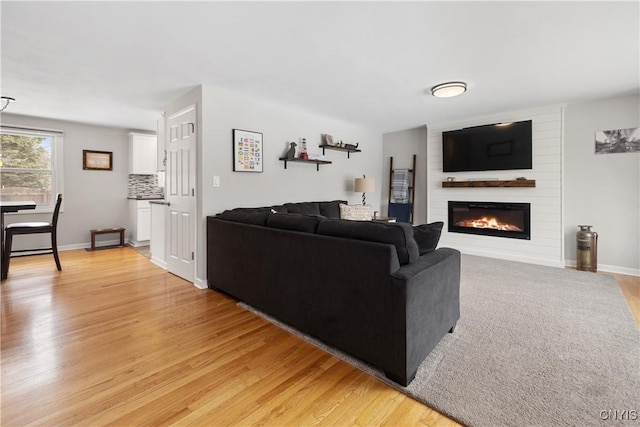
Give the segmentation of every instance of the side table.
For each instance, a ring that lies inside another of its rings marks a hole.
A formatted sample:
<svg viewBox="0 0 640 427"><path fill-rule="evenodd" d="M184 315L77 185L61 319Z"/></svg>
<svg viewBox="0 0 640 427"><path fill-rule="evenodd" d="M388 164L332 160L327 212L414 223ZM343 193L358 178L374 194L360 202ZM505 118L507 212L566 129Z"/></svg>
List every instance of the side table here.
<svg viewBox="0 0 640 427"><path fill-rule="evenodd" d="M377 218L373 218L372 221L377 222L392 223L396 222L397 218L395 217L375 217Z"/></svg>

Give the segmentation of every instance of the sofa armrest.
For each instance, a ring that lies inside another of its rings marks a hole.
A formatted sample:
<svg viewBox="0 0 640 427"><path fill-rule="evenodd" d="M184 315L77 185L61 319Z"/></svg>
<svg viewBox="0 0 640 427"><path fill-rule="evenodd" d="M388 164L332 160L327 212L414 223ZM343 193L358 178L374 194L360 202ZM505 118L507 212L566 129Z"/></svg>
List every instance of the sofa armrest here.
<svg viewBox="0 0 640 427"><path fill-rule="evenodd" d="M394 355L405 354L405 360L398 360L393 365L403 367L400 371L386 373L389 378L396 377L395 381L406 384L413 378L419 365L447 332L454 327L460 316L459 294L460 284L460 251L448 248L442 248L424 255L412 263L401 267L391 275L393 307L393 315ZM405 352L396 350L405 348Z"/></svg>
<svg viewBox="0 0 640 427"><path fill-rule="evenodd" d="M449 248L439 248L437 250L421 256L418 259L411 263L401 267L392 274L392 277L401 280L408 280L417 275L422 273L423 274L434 266L444 261L448 258L457 256L458 262L458 271L459 267L460 254L457 250Z"/></svg>

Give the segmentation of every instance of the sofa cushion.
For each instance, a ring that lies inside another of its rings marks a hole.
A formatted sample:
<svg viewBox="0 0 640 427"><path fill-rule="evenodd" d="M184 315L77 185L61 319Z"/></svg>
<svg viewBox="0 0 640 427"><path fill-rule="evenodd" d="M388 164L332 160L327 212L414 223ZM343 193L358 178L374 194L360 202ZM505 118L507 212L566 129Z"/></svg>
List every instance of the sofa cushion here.
<svg viewBox="0 0 640 427"><path fill-rule="evenodd" d="M414 237L419 249L419 253L421 256L427 253L434 251L439 241L444 223L442 222L434 222L434 223L418 225L413 227L414 233Z"/></svg>
<svg viewBox="0 0 640 427"><path fill-rule="evenodd" d="M266 224L269 213L268 209L254 208L238 208L231 210L226 210L220 214L217 215L218 218L230 221L265 226Z"/></svg>
<svg viewBox="0 0 640 427"><path fill-rule="evenodd" d="M347 204L347 201L341 200L333 200L335 201L323 202L316 202L319 204L320 214L328 218L333 219L340 219L340 211L339 204Z"/></svg>
<svg viewBox="0 0 640 427"><path fill-rule="evenodd" d="M365 221L372 221L371 205L355 205L339 204L340 214L339 218L348 220Z"/></svg>
<svg viewBox="0 0 640 427"><path fill-rule="evenodd" d="M299 203L287 203L283 205L287 210L288 213L307 215L321 215L319 204L316 202L303 202Z"/></svg>
<svg viewBox="0 0 640 427"><path fill-rule="evenodd" d="M316 233L316 231L318 224L324 217L317 215L307 215L288 213L284 214L280 212L275 214L269 214L266 223L267 227L303 232L310 233Z"/></svg>
<svg viewBox="0 0 640 427"><path fill-rule="evenodd" d="M409 224L401 223L388 223L364 221L351 221L339 219L326 219L319 223L317 229L317 234L361 240L389 244L393 244L396 249L400 265L406 265L416 260L419 256L419 252L417 244L413 236L413 228Z"/></svg>

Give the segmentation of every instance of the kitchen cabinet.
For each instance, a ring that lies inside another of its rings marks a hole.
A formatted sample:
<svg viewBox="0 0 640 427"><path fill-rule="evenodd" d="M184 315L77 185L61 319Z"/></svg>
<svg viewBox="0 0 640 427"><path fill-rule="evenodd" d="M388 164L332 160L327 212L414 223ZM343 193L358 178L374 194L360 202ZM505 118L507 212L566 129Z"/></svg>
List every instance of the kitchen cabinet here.
<svg viewBox="0 0 640 427"><path fill-rule="evenodd" d="M129 241L131 245L135 247L149 244L151 232L151 207L148 200L129 200Z"/></svg>
<svg viewBox="0 0 640 427"><path fill-rule="evenodd" d="M155 135L135 133L128 133L129 139L129 174L141 174L146 175L155 174L157 171L157 136Z"/></svg>

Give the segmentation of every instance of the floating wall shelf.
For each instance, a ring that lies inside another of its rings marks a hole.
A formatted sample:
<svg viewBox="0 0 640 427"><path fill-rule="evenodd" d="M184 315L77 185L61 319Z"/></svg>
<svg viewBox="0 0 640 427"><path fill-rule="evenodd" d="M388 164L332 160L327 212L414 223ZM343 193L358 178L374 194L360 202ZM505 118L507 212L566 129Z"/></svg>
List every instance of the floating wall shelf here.
<svg viewBox="0 0 640 427"><path fill-rule="evenodd" d="M327 149L346 152L348 157L349 159L350 157L350 153L362 152L360 151L363 151L359 149L345 148L347 147L334 146L326 144L322 144L318 146L323 149L323 156L325 153L325 149Z"/></svg>
<svg viewBox="0 0 640 427"><path fill-rule="evenodd" d="M502 180L480 181L442 181L442 188L452 188L491 187L520 187L531 188L535 187L535 180L528 180Z"/></svg>
<svg viewBox="0 0 640 427"><path fill-rule="evenodd" d="M290 158L282 157L284 158L279 158L280 161L284 161L284 169L287 169L287 162L292 162L311 163L316 164L316 168L318 172L319 170L319 166L322 165L329 164L333 163L331 161L321 160L304 159L298 158L288 159Z"/></svg>

